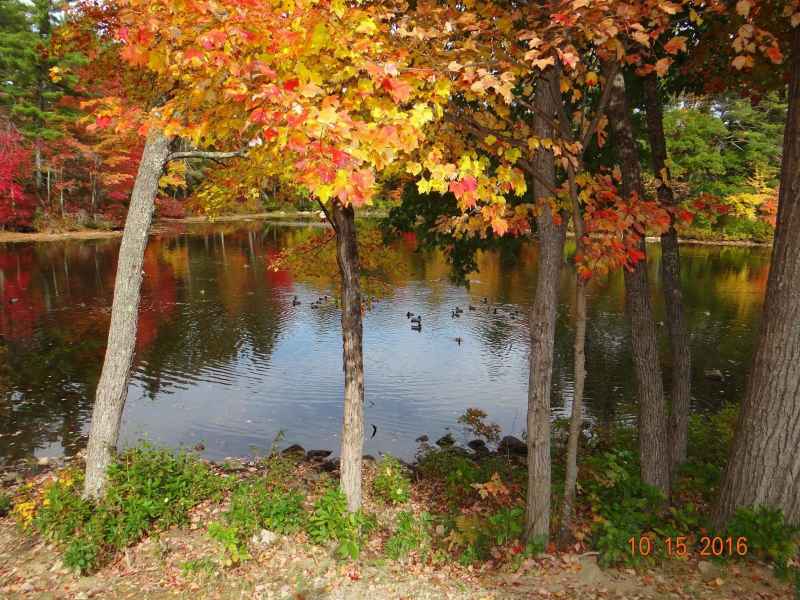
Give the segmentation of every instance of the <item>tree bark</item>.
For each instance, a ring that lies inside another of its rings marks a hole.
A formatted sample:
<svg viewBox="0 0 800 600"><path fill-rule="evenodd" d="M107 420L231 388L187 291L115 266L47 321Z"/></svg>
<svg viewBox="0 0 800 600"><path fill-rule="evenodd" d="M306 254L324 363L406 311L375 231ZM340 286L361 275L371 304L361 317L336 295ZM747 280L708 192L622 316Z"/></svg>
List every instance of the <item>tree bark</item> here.
<svg viewBox="0 0 800 600"><path fill-rule="evenodd" d="M551 451L550 444L551 416L550 403L559 279L565 236L565 226L559 215L553 213L547 199L551 194L546 187L555 188L555 165L553 152L540 149L532 160L538 177L533 186L535 200L542 205L542 211L537 220L539 237L539 255L536 293L530 314L530 338L529 383L527 416L528 478L525 537L528 542L549 537L551 502ZM534 101L538 111L534 119L534 134L541 138L555 138L555 132L551 124L557 117L558 111L555 99L548 88L559 73L554 67L546 71L537 87Z"/></svg>
<svg viewBox="0 0 800 600"><path fill-rule="evenodd" d="M670 427L671 460L673 471L686 461L691 388L691 355L680 281L680 258L675 214L671 213L670 227L661 237L662 259L661 265L662 283L672 360L672 377ZM661 205L675 209L677 201L669 184L670 178L666 162L667 156L666 142L663 126L663 110L656 77L653 73L644 80L647 126L652 156L652 165L655 176L662 182L657 191Z"/></svg>
<svg viewBox="0 0 800 600"><path fill-rule="evenodd" d="M360 271L354 209L350 206L343 206L337 200L332 206L332 220L336 233L337 262L340 270L342 286L342 306L343 366L345 378L344 405L340 469L342 490L346 496L349 510L353 512L361 508L362 484L362 459L364 435L364 389Z"/></svg>
<svg viewBox="0 0 800 600"><path fill-rule="evenodd" d="M800 28L794 28L790 72L789 107L785 129L777 224L762 320L751 372L737 427L732 449L715 512L715 521L721 525L741 507L764 505L781 509L789 523L800 524L800 375L800 105Z"/></svg>
<svg viewBox="0 0 800 600"><path fill-rule="evenodd" d="M646 264L646 245L643 235L639 242L639 248L645 257L624 273L626 306L631 329L632 352L639 399L639 440L641 464L641 475L644 482L660 489L668 496L670 492L670 455L667 439L668 424L660 363L657 332L652 310ZM625 198L642 197L643 191L638 153L634 136L630 111L625 94L625 83L622 74L618 73L614 78L609 107L609 115L621 164L622 174L622 192Z"/></svg>
<svg viewBox="0 0 800 600"><path fill-rule="evenodd" d="M585 347L587 320L587 307L586 282L580 273L576 271L575 320L576 328L574 344L574 390L567 448L564 495L559 537L560 544L565 545L571 540L571 530L575 502L578 470L577 459L583 420L583 398L586 374L585 363ZM573 209L573 221L575 232L577 256L583 254L584 223L579 202L574 173L571 166L568 170L569 186Z"/></svg>
<svg viewBox="0 0 800 600"><path fill-rule="evenodd" d="M86 473L83 496L95 499L101 498L105 491L107 466L111 463L118 439L120 423L125 403L136 338L143 258L160 178L168 155L170 141L160 130L152 129L147 138L130 201L118 259L110 326L104 362L96 394L86 455Z"/></svg>

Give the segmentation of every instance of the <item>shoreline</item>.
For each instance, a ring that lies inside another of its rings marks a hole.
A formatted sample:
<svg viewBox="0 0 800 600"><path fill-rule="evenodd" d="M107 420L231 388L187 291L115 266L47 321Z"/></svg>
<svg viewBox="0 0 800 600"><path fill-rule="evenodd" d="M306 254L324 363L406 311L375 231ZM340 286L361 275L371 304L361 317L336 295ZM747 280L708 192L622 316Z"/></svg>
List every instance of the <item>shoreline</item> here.
<svg viewBox="0 0 800 600"><path fill-rule="evenodd" d="M225 215L211 219L207 216L193 216L176 219L164 218L154 220L150 235L164 233L166 229L162 226L173 224L206 224L240 222L263 220L304 219L313 219L319 215L314 211L272 211L260 213ZM78 240L115 239L122 236L122 230L100 230L85 229L76 231L56 232L35 232L27 233L0 231L0 243L51 242ZM772 247L772 242L757 242L750 240L721 240L689 238L679 238L679 244L692 245L755 247ZM382 212L363 213L360 218L372 218L383 216ZM656 236L645 236L646 243L657 243L661 239ZM574 238L574 232L567 232L567 237Z"/></svg>

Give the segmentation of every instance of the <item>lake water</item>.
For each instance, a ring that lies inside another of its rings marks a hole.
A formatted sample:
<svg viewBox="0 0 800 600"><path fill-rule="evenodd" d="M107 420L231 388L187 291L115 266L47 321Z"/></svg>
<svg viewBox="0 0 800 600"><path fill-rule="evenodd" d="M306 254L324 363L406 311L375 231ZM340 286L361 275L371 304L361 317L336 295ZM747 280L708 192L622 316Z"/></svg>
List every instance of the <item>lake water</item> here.
<svg viewBox="0 0 800 600"><path fill-rule="evenodd" d="M152 236L147 251L137 350L122 427L123 445L143 439L176 447L203 443L208 458L245 455L268 448L281 430L286 443L338 450L343 382L339 312L333 301L312 309L313 301L334 291L337 274L328 249L317 255L305 246L319 226L254 222L189 226ZM364 317L364 339L367 436L365 451L411 457L421 433L435 439L449 431L464 439L456 420L469 407L481 408L508 433L520 434L524 427L527 396L527 310L535 288L536 248L532 243L511 254L484 253L467 289L450 283L447 261L438 253L416 253L412 239L379 250L385 287L376 287L378 299ZM0 245L0 463L25 457L70 454L84 446L106 340L119 240L94 240ZM684 293L694 355L693 410L706 411L741 398L768 275L769 249L682 245ZM634 419L635 389L625 320L622 277L619 273L591 282L587 354L586 417L596 425ZM554 417L569 414L572 390L573 274L568 267L562 273L553 397ZM657 246L650 246L650 274L658 320L663 319ZM274 272L268 265L288 247L298 248L309 267L289 265ZM423 330L413 332L405 315L409 311L423 316ZM705 370L720 369L726 378L720 382L704 377ZM665 377L669 379L668 348L663 338ZM451 317L455 306L465 309L461 318Z"/></svg>

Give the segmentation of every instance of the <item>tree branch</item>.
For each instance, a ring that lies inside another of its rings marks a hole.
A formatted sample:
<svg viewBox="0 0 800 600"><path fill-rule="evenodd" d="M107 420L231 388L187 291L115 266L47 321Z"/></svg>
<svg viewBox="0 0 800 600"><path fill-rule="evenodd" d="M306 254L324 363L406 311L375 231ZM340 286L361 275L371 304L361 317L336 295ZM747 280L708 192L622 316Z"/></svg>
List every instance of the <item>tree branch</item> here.
<svg viewBox="0 0 800 600"><path fill-rule="evenodd" d="M338 231L336 225L330 215L328 211L322 201L317 198L318 203L325 215L327 220L333 229L338 235Z"/></svg>
<svg viewBox="0 0 800 600"><path fill-rule="evenodd" d="M220 160L246 156L247 149L243 148L236 151L226 152L202 151L191 151L173 152L168 155L167 162L183 159L195 159L200 158L216 160Z"/></svg>

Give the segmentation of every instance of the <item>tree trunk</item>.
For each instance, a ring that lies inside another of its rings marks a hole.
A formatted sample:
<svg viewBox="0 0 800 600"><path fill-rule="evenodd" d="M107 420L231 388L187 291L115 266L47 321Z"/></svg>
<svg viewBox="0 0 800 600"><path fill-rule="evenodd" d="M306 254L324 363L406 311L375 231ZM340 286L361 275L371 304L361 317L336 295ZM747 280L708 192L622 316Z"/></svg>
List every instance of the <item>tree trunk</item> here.
<svg viewBox="0 0 800 600"><path fill-rule="evenodd" d="M541 182L545 182L555 188L555 166L553 153L540 148L533 160L540 181L534 181L533 187L535 200L543 204L541 216L537 219L539 238L539 255L536 292L530 315L530 344L527 422L527 456L528 478L525 537L528 542L549 538L551 499L551 453L550 444L551 416L550 403L559 280L565 236L565 225L545 201L551 194ZM559 71L551 67L545 73L536 90L535 105L547 118L534 117L534 134L541 138L555 138L555 132L551 124L557 117L556 99L548 88Z"/></svg>
<svg viewBox="0 0 800 600"><path fill-rule="evenodd" d="M119 428L127 393L128 383L136 338L143 258L160 178L169 152L169 139L160 131L153 129L148 135L132 193L119 253L108 341L102 370L96 394L86 455L86 473L84 491L86 497L97 499L105 493L106 470L111 461L118 440Z"/></svg>
<svg viewBox="0 0 800 600"><path fill-rule="evenodd" d="M576 269L575 321L576 327L574 345L574 390L567 449L564 496L559 536L560 543L565 546L570 540L576 494L578 468L577 459L583 420L583 396L586 376L585 363L585 348L587 316L586 282ZM573 207L573 219L576 242L576 255L583 255L584 224L579 202L574 172L570 166L568 171L570 194Z"/></svg>
<svg viewBox="0 0 800 600"><path fill-rule="evenodd" d="M661 268L663 293L665 302L667 324L672 358L672 387L671 391L670 432L671 460L673 471L686 461L691 388L691 356L680 281L680 258L675 214L671 213L670 229L661 236L662 259ZM652 156L652 165L655 176L662 182L657 191L661 205L670 208L677 207L677 201L669 184L671 178L666 164L667 156L666 142L663 126L663 115L661 99L659 95L657 77L652 75L644 79L647 126Z"/></svg>
<svg viewBox="0 0 800 600"><path fill-rule="evenodd" d="M362 472L362 459L364 435L364 390L360 272L354 210L352 206L343 206L338 201L333 203L332 217L336 232L337 257L342 283L342 306L343 366L345 378L344 405L340 469L342 490L346 496L349 510L354 512L361 508Z"/></svg>
<svg viewBox="0 0 800 600"><path fill-rule="evenodd" d="M745 397L742 405L733 446L722 484L720 497L715 512L715 521L721 525L740 507L763 505L781 509L789 522L800 525L800 375L800 105L800 27L793 31L788 114L785 129L777 224L761 326Z"/></svg>
<svg viewBox="0 0 800 600"><path fill-rule="evenodd" d="M38 193L42 186L42 162L41 141L37 138L34 143L35 174L35 185Z"/></svg>
<svg viewBox="0 0 800 600"><path fill-rule="evenodd" d="M641 464L641 475L644 482L660 489L668 496L670 492L670 455L667 438L668 424L660 363L657 331L652 311L645 256L629 269L624 269L626 308L631 329L632 352L639 399L639 440ZM643 191L638 153L632 127L630 109L626 102L624 77L618 73L613 82L613 88L609 106L609 117L614 133L622 171L622 192L625 198L642 197ZM640 252L647 254L643 235L639 242Z"/></svg>

